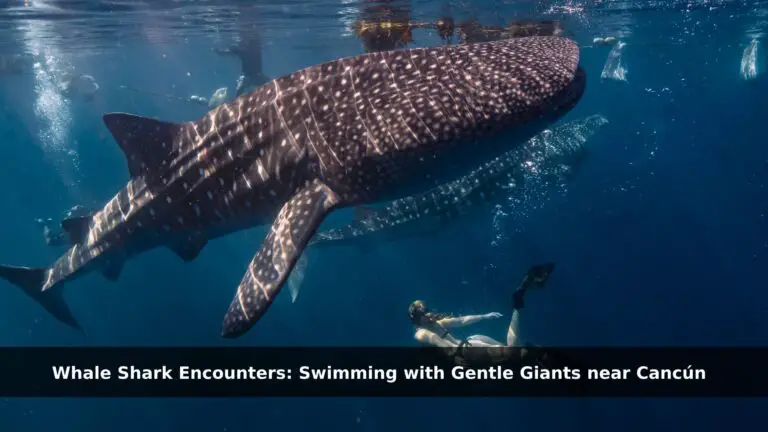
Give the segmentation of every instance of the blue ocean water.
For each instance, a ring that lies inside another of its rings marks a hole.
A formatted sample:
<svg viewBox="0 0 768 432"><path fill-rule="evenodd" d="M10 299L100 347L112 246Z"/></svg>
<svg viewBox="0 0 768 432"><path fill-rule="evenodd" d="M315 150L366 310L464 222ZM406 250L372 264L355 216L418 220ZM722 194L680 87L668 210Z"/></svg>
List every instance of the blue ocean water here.
<svg viewBox="0 0 768 432"><path fill-rule="evenodd" d="M130 261L116 284L93 274L67 286L66 298L88 334L87 338L59 324L11 284L0 282L0 343L4 345L224 346L279 345L413 345L412 327L406 318L407 304L419 297L445 311L506 313L510 292L530 263L554 260L559 266L547 290L537 293L523 324L523 337L542 345L583 346L768 345L767 269L768 259L768 147L764 146L768 88L759 58L768 5L744 1L529 2L424 0L411 2L414 18L433 19L446 12L494 25L513 18L559 19L582 46L582 64L588 75L588 92L564 121L602 113L610 122L590 143L590 154L565 194L554 194L543 205L508 209L508 216L495 219L491 210L447 228L437 236L386 244L365 255L349 247L315 254L297 303L284 294L248 336L232 341L219 338L221 319L247 264L260 245L266 228L258 228L211 242L196 261L185 265L167 249L157 249ZM36 217L58 217L75 204L102 205L127 181L124 157L100 119L104 112L124 111L177 122L200 117L208 108L181 101L190 94L208 95L226 85L232 95L240 64L234 59L217 56L211 48L230 44L240 22L258 27L263 37L264 73L273 78L319 62L363 52L360 43L346 31L361 9L359 2L331 0L278 2L214 1L198 2L50 1L0 1L0 55L32 54L36 62L30 70L0 76L0 180L3 206L0 215L0 263L47 266L62 251L45 245ZM379 399L350 399L82 400L9 399L0 401L0 431L254 430L430 430L436 429L641 430L712 430L737 423L757 426L768 419L761 400ZM66 69L93 76L101 88L93 101L63 95L57 81ZM593 37L614 36L626 43L620 62L627 75L600 76L612 46L594 45ZM740 75L745 49L757 39L757 76L749 81ZM502 337L505 328L496 322L480 325L478 332ZM414 46L439 45L438 36L417 32Z"/></svg>

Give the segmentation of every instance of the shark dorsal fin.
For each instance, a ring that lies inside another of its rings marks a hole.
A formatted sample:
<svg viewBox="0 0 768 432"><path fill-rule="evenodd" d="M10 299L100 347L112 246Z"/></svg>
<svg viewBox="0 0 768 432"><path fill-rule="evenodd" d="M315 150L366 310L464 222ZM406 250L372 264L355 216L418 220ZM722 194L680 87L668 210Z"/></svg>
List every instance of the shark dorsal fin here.
<svg viewBox="0 0 768 432"><path fill-rule="evenodd" d="M77 217L66 218L61 221L61 227L65 232L69 234L71 245L80 243L85 237L88 232L89 225L91 220L91 216L75 216Z"/></svg>
<svg viewBox="0 0 768 432"><path fill-rule="evenodd" d="M103 115L103 121L122 150L127 160L130 177L136 177L159 172L169 165L171 160L175 157L175 142L182 125L124 113L111 113Z"/></svg>

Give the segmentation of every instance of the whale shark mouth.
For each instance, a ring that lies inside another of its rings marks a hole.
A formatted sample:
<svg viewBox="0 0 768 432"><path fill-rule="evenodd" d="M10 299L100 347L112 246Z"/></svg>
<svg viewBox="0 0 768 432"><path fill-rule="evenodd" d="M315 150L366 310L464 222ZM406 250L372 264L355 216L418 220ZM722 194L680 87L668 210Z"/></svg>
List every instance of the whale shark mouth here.
<svg viewBox="0 0 768 432"><path fill-rule="evenodd" d="M557 95L557 100L552 104L552 109L556 116L559 117L565 114L575 107L583 95L586 89L586 74L582 67L578 66L574 74L573 80Z"/></svg>

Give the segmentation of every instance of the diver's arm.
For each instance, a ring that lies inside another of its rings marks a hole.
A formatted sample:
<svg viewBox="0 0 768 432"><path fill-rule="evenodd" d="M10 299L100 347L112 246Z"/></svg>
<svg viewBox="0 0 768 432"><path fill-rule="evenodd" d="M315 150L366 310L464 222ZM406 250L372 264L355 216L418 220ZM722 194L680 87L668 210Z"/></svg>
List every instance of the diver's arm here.
<svg viewBox="0 0 768 432"><path fill-rule="evenodd" d="M436 323L445 328L456 327L461 327L470 325L488 319L493 319L498 318L503 315L497 312L493 312L488 314L476 315L469 315L465 316L444 318L438 321Z"/></svg>
<svg viewBox="0 0 768 432"><path fill-rule="evenodd" d="M416 331L414 336L417 341L423 344L432 346L436 347L447 348L455 347L456 345L450 341L440 337L434 332L421 328Z"/></svg>

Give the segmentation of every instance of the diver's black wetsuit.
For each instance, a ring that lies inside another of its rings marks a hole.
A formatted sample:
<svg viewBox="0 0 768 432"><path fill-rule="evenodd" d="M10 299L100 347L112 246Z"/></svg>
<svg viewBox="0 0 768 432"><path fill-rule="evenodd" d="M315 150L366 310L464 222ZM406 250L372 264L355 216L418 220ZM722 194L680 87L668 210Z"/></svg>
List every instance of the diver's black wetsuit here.
<svg viewBox="0 0 768 432"><path fill-rule="evenodd" d="M241 35L242 39L239 43L224 49L216 49L215 51L222 55L230 55L238 57L241 63L241 78L238 82L236 89L236 96L240 96L251 88L266 83L267 79L263 73L262 64L262 42L260 36L255 32L251 32L246 35Z"/></svg>

